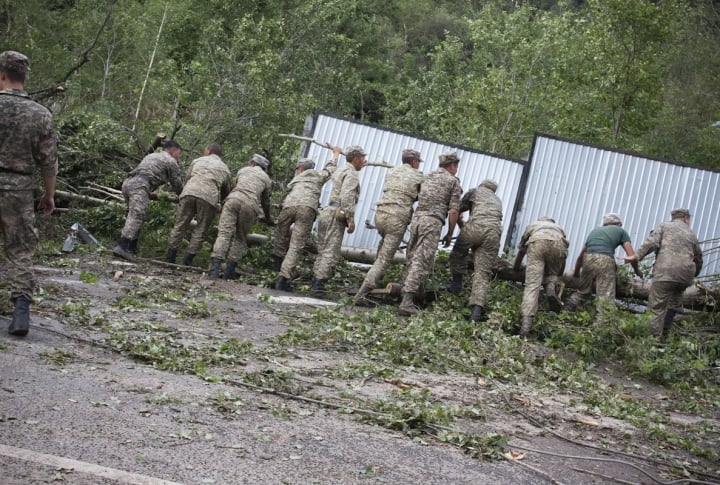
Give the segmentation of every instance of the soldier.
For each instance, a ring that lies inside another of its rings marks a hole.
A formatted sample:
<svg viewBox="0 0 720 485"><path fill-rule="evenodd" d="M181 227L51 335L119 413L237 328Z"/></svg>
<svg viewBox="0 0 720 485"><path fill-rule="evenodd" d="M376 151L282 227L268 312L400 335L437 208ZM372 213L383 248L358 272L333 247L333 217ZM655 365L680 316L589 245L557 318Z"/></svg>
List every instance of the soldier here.
<svg viewBox="0 0 720 485"><path fill-rule="evenodd" d="M35 172L40 171L46 191L39 200L38 207L46 218L55 210L54 197L57 169L57 137L51 114L46 108L30 99L24 89L29 63L27 56L15 51L5 51L0 54L0 226L3 235L5 258L9 265L6 278L14 306L13 318L8 328L9 334L17 336L26 336L29 330L29 306L32 301L35 283L32 268L32 260L38 240L35 224L34 205Z"/></svg>
<svg viewBox="0 0 720 485"><path fill-rule="evenodd" d="M175 140L169 140L164 143L164 151L157 153L152 153L143 158L139 165L131 172L122 184L122 192L128 208L128 214L119 240L113 251L114 255L132 261L137 251L137 245L140 231L146 216L149 200L158 198L155 192L161 185L169 183L173 191L179 195L183 188L182 176L178 162L181 152L181 147Z"/></svg>
<svg viewBox="0 0 720 485"><path fill-rule="evenodd" d="M592 230L589 235L576 261L574 272L574 277L581 277L580 288L570 297L565 306L565 310L573 311L585 301L591 298L593 284L596 290L598 315L613 303L616 293L616 265L614 257L615 250L618 246L622 246L628 256L632 256L634 252L629 234L622 228L622 222L619 215L614 213L604 214L602 221L603 225ZM632 265L636 275L643 277L637 261L631 261Z"/></svg>
<svg viewBox="0 0 720 485"><path fill-rule="evenodd" d="M280 273L275 288L282 291L291 291L289 281L296 277L295 268L300 258L301 251L306 247L317 212L320 194L323 186L336 170L338 158L342 150L338 147L333 147L333 157L321 171L314 170L315 164L311 159L304 158L299 161L296 167L296 175L288 185L289 193L284 199L275 234L275 243L273 252L274 266Z"/></svg>
<svg viewBox="0 0 720 485"><path fill-rule="evenodd" d="M452 276L452 280L448 286L448 291L454 294L459 294L462 289L464 275L466 271L468 249L472 250L474 261L474 268L471 294L469 300L472 311L470 318L471 322L478 322L484 319L485 311L484 307L490 284L492 269L497 258L500 246L500 239L502 232L502 202L495 194L498 184L492 180L484 180L477 188L473 189L463 196L460 205L460 213L470 210L469 220L463 226L450 254L449 261Z"/></svg>
<svg viewBox="0 0 720 485"><path fill-rule="evenodd" d="M425 176L418 197L418 203L416 211L412 218L411 232L406 265L403 278L402 299L397 312L403 316L409 316L417 314L419 310L414 303L415 294L420 290L432 270L442 229L446 219L448 220L448 232L443 239L445 248L450 245L457 221L462 188L459 180L456 176L459 164L459 157L454 152L439 155L439 169Z"/></svg>
<svg viewBox="0 0 720 485"><path fill-rule="evenodd" d="M680 307L683 293L702 269L703 258L697 238L689 226L691 216L688 209L680 208L671 211L671 221L661 223L652 230L650 234L635 254L626 256L624 260L631 263L640 261L648 254L654 251L656 256L653 266L653 274L648 303L648 307L651 313L650 324L651 331L656 335L664 338L670 330L675 314Z"/></svg>
<svg viewBox="0 0 720 485"><path fill-rule="evenodd" d="M321 209L318 221L318 254L313 267L314 278L311 290L316 296L324 293L324 287L327 281L334 273L335 267L341 258L341 245L345 230L349 235L355 231L355 223L354 214L360 191L358 172L366 165L366 154L361 146L351 145L345 149L346 164L332 175L333 187L328 205Z"/></svg>
<svg viewBox="0 0 720 485"><path fill-rule="evenodd" d="M202 157L196 159L191 163L186 176L187 181L181 193L174 226L170 234L166 262L175 263L178 250L193 218L196 218L197 224L193 230L182 265L189 266L199 251L209 228L220 208L222 202L229 193L232 187L231 173L228 167L221 159L223 152L221 145L213 142L206 146Z"/></svg>
<svg viewBox="0 0 720 485"><path fill-rule="evenodd" d="M563 229L551 217L541 217L527 227L521 239L518 252L513 267L514 271L520 271L523 258L527 253L528 259L525 275L525 284L520 313L522 318L520 335L525 337L531 328L534 316L537 312L540 287L544 285L546 294L551 310L558 312L562 309L562 304L556 294L556 285L564 271L567 254L567 248L569 244Z"/></svg>
<svg viewBox="0 0 720 485"><path fill-rule="evenodd" d="M212 260L209 278L219 278L221 265L227 254L227 263L224 274L224 279L232 279L236 277L235 271L237 263L242 257L247 245L247 235L259 216L264 214L263 222L269 225L273 225L270 209L270 199L272 182L266 172L269 162L266 158L258 154L254 154L248 165L240 169L237 174L235 186L226 199L220 215L217 238L214 244L211 256Z"/></svg>
<svg viewBox="0 0 720 485"><path fill-rule="evenodd" d="M376 288L392 261L402 241L413 214L413 205L417 198L423 178L422 173L417 169L422 162L420 153L413 149L405 149L402 153L402 165L392 169L387 173L383 188L383 197L377 204L377 210L375 216L375 227L382 238L377 251L377 255L372 267L367 274L361 287L355 296L355 304L361 306L375 306L366 296Z"/></svg>

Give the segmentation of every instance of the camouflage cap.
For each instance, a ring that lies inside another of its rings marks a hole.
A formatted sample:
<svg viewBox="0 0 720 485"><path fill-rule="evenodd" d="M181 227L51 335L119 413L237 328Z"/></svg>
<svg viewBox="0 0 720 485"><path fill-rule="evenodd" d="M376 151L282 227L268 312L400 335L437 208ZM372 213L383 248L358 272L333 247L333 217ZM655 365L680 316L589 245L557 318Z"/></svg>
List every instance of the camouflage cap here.
<svg viewBox="0 0 720 485"><path fill-rule="evenodd" d="M498 187L498 183L494 180L489 179L485 179L479 184L484 187L485 187L494 192L496 191Z"/></svg>
<svg viewBox="0 0 720 485"><path fill-rule="evenodd" d="M16 51L5 51L0 54L0 69L26 74L29 69L29 58L23 54Z"/></svg>
<svg viewBox="0 0 720 485"><path fill-rule="evenodd" d="M449 153L444 153L439 155L439 165L442 167L454 163L458 163L460 161L456 152L451 152Z"/></svg>
<svg viewBox="0 0 720 485"><path fill-rule="evenodd" d="M602 222L603 226L608 225L621 225L622 223L620 216L616 213L608 213L603 216Z"/></svg>
<svg viewBox="0 0 720 485"><path fill-rule="evenodd" d="M402 160L403 162L412 160L416 159L421 162L423 161L421 157L421 155L419 151L412 149L407 148L402 151Z"/></svg>
<svg viewBox="0 0 720 485"><path fill-rule="evenodd" d="M312 169L316 166L313 160L309 158L303 158L298 161L296 165L296 169L302 168L303 170L307 170Z"/></svg>
<svg viewBox="0 0 720 485"><path fill-rule="evenodd" d="M364 151L362 147L358 145L351 145L346 147L344 151L345 156L347 160L351 160L358 156L365 156L367 155Z"/></svg>
<svg viewBox="0 0 720 485"><path fill-rule="evenodd" d="M690 217L691 215L688 209L684 208L676 208L671 211L671 217L673 220L685 217Z"/></svg>
<svg viewBox="0 0 720 485"><path fill-rule="evenodd" d="M257 165L266 170L269 165L269 161L266 158L261 155L257 154L254 154L251 160L253 162Z"/></svg>

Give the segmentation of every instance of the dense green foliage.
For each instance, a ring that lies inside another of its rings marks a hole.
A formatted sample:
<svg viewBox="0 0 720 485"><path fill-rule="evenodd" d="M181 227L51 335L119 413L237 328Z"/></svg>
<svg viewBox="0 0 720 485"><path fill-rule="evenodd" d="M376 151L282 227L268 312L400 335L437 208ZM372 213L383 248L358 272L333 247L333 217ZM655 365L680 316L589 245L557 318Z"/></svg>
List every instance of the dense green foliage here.
<svg viewBox="0 0 720 485"><path fill-rule="evenodd" d="M0 10L2 45L28 54L33 64L27 90L53 109L62 135L62 177L70 185L93 177L112 185L139 159L157 131L172 135L195 153L210 139L224 143L230 168L238 168L251 152L262 151L273 159L277 178L289 177L287 168L298 146L275 135L282 132L301 132L306 115L324 110L508 156L521 156L528 152L534 132L539 131L675 160L720 167L720 138L713 123L720 119L720 101L716 95L720 65L720 19L717 0L626 1L387 0L382 2L351 0L178 1L142 0L31 0L4 3Z"/></svg>

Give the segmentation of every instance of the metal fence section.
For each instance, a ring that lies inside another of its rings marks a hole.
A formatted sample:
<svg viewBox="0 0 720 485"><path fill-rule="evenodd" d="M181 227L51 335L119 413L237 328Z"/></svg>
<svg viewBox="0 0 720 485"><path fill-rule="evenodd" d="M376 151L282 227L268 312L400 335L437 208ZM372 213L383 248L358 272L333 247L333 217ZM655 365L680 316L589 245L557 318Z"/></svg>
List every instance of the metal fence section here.
<svg viewBox="0 0 720 485"><path fill-rule="evenodd" d="M502 246L508 244L516 210L526 174L527 162L507 158L419 137L406 133L384 129L377 126L337 117L330 114L319 114L306 123L306 135L322 143L329 143L344 148L350 145L361 145L367 154L368 162L384 161L396 166L401 164L401 151L407 147L420 151L423 161L419 169L424 173L430 173L438 168L438 156L443 152L456 151L461 161L457 175L465 191L478 186L481 181L488 178L498 182L497 194L503 204L503 227ZM361 192L355 215L356 229L354 233L345 235L342 245L374 252L381 241L377 231L366 227L365 222L374 223L375 204L380 200L387 168L367 166L359 172ZM303 155L314 160L320 170L332 156L331 150L307 142L302 149ZM321 198L321 205L328 204L332 181L324 186ZM341 156L339 167L346 163Z"/></svg>
<svg viewBox="0 0 720 485"><path fill-rule="evenodd" d="M621 215L624 227L630 234L634 248L639 247L650 232L658 223L669 220L671 210L680 207L688 208L692 214L691 227L701 241L720 237L720 172L682 164L652 159L637 154L618 152L545 135L538 134L535 138L530 159L529 174L523 200L518 206L517 224L511 236L511 246L516 246L526 226L541 216L552 216L566 230L570 243L567 269L572 268L589 232L601 224L602 216L610 211ZM720 253L707 256L701 276L720 273ZM716 241L703 245L704 251L720 244ZM618 249L616 256L624 255L623 249Z"/></svg>

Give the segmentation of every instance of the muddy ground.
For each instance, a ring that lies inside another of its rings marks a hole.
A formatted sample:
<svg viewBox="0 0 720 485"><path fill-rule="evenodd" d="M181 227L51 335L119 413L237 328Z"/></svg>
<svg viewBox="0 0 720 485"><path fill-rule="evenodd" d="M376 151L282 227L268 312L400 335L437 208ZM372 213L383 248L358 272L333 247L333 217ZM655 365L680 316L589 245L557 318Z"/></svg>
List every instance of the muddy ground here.
<svg viewBox="0 0 720 485"><path fill-rule="evenodd" d="M38 280L38 300L32 308L32 328L27 338L14 338L0 332L0 482L4 484L63 483L175 483L200 484L268 483L274 484L403 483L411 484L484 483L660 483L676 479L681 466L705 472L691 477L703 483L719 482L720 470L677 449L662 450L626 421L595 417L572 395L551 395L528 388L520 396L499 384L464 375L405 368L400 378L343 378L335 371L346 364L361 365L364 358L345 350L278 346L275 338L302 321L322 302L307 298L269 300L259 294L279 297L288 295L231 281L209 280L201 273L148 264L131 265L104 255L87 253L60 257L34 269ZM366 423L356 403L386 398L406 386L414 386L446 401L484 403L485 418L460 420L452 427L480 435L497 433L508 437L513 459L475 459L455 446ZM190 345L218 346L234 338L252 343L253 350L239 360L216 363L203 372L159 370L149 359L138 359L118 350L122 344L108 340L112 326L137 327L137 333L158 333L156 337ZM608 374L603 377L627 393L628 399L659 400L664 390ZM293 388L272 390L272 372L292 375ZM671 413L678 424L699 420L689 413ZM244 377L253 372L268 375L268 381L249 381ZM148 292L167 292L161 306ZM539 343L528 341L533 352L546 352ZM720 430L718 419L709 419L709 427Z"/></svg>

